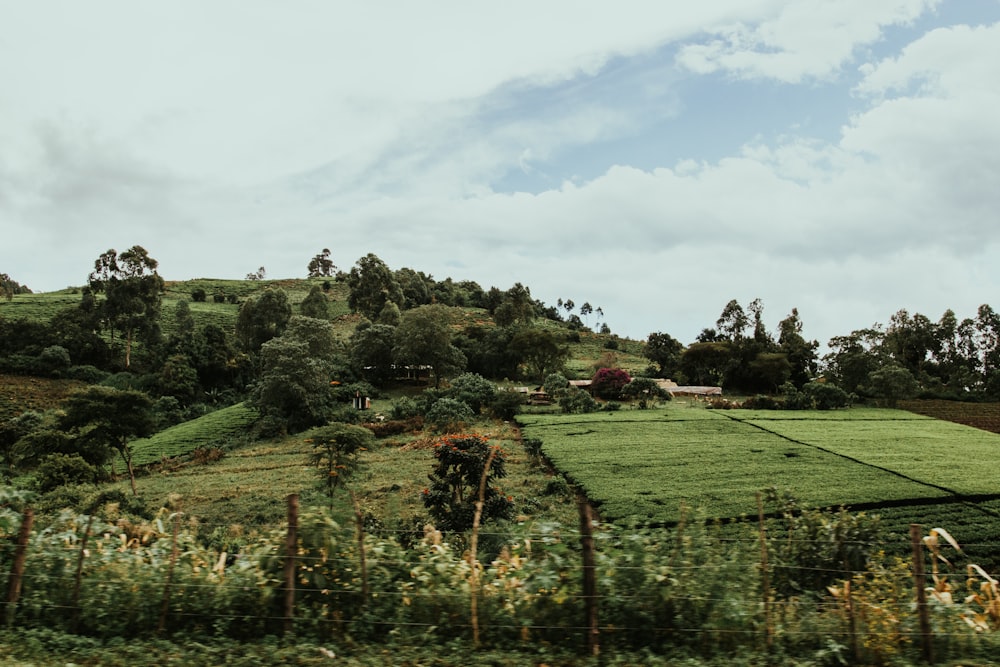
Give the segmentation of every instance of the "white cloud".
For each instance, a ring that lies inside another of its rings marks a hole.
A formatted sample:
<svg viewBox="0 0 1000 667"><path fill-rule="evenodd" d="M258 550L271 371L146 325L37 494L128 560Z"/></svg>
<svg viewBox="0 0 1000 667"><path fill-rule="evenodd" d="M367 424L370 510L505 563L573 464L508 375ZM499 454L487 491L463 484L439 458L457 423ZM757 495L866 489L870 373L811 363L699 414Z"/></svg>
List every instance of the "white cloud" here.
<svg viewBox="0 0 1000 667"><path fill-rule="evenodd" d="M891 58L863 66L853 105L863 105L832 142L794 133L761 135L718 160L696 152L667 160L645 145L644 166L629 151L603 154L604 145L625 137L643 145L646 125L678 114L674 78L722 70L743 78L797 82L834 77L888 26L912 21L938 2L787 2L619 3L581 10L577 3L508 4L488 8L457 2L428 5L368 4L345 10L323 2L303 3L295 13L272 4L130 3L6 3L7 22L0 26L0 78L6 94L0 109L0 269L38 290L82 282L99 252L140 243L157 259L166 278L240 277L264 264L271 277L303 276L308 259L327 246L343 269L370 251L391 264L505 288L520 281L549 304L566 297L602 306L613 329L635 337L665 330L687 342L715 320L727 300L762 298L771 327L798 306L810 337L825 339L887 318L901 306L936 319L949 306L963 316L997 292L995 211L1000 210L1000 127L992 117L1000 99L1000 26L929 31ZM599 176L565 180L538 194L494 192L490 184L507 170L541 171L567 147L577 147ZM652 63L631 81L627 95L593 75L645 59ZM680 75L667 45L681 41ZM744 122L738 107L721 122Z"/></svg>
<svg viewBox="0 0 1000 667"><path fill-rule="evenodd" d="M877 3L866 0L798 0L782 4L776 15L756 23L732 23L710 28L707 32L715 37L711 41L686 45L678 55L678 62L696 73L706 74L722 70L747 78L771 78L787 83L797 83L810 79L821 79L836 74L843 65L851 60L858 48L881 39L883 26L910 23L928 9L940 4L940 0L883 0Z"/></svg>

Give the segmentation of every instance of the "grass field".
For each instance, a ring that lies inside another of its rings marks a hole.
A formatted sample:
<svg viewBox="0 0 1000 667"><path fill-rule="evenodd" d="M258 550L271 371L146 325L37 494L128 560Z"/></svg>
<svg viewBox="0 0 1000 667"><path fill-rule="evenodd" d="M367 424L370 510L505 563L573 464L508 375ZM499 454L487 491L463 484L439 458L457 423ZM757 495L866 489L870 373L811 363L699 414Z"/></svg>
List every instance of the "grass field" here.
<svg viewBox="0 0 1000 667"><path fill-rule="evenodd" d="M864 409L832 412L789 412L713 411L672 405L663 410L596 413L588 415L522 415L525 437L541 439L543 450L554 466L583 488L606 519L670 523L678 519L681 504L700 508L710 517L729 518L756 514L756 491L771 487L789 491L805 506L868 508L915 506L999 497L994 471L1000 456L1000 436L906 412Z"/></svg>
<svg viewBox="0 0 1000 667"><path fill-rule="evenodd" d="M257 417L257 411L241 403L236 405L221 409L194 420L182 423L160 432L149 438L136 440L131 443L133 454L133 463L138 466L157 463L166 458L186 455L198 448L208 448L225 446L235 439L245 437L249 427Z"/></svg>

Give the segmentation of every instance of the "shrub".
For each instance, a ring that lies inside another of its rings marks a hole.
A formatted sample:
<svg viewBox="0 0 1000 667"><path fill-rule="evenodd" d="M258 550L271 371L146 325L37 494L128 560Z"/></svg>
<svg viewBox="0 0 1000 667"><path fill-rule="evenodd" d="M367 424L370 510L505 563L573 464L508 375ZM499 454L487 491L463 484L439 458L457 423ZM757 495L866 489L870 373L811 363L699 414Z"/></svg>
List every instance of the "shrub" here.
<svg viewBox="0 0 1000 667"><path fill-rule="evenodd" d="M490 413L494 418L506 421L512 420L520 411L525 402L525 396L519 392L507 390L508 391L497 391L490 405Z"/></svg>
<svg viewBox="0 0 1000 667"><path fill-rule="evenodd" d="M761 394L749 398L744 401L740 407L744 409L777 410L784 408L784 402L770 396Z"/></svg>
<svg viewBox="0 0 1000 667"><path fill-rule="evenodd" d="M393 420L404 420L419 416L423 414L417 401L410 397L405 396L399 398L392 402L390 411L390 415Z"/></svg>
<svg viewBox="0 0 1000 667"><path fill-rule="evenodd" d="M653 405L658 401L668 401L672 399L671 394L659 386L655 380L649 377L635 377L621 391L621 396L631 401L637 401L640 409L645 409Z"/></svg>
<svg viewBox="0 0 1000 667"><path fill-rule="evenodd" d="M314 429L308 433L306 441L312 445L311 463L319 469L319 486L331 501L337 489L343 486L360 465L359 454L367 449L374 440L372 432L364 427L345 424L333 424Z"/></svg>
<svg viewBox="0 0 1000 667"><path fill-rule="evenodd" d="M39 355L39 361L48 374L60 374L70 368L71 360L69 352L62 346L55 345L44 348Z"/></svg>
<svg viewBox="0 0 1000 667"><path fill-rule="evenodd" d="M191 297L192 301L197 302L205 302L207 295L205 290L201 288L194 288L191 293Z"/></svg>
<svg viewBox="0 0 1000 667"><path fill-rule="evenodd" d="M562 390L569 386L569 380L561 373L556 372L548 375L545 379L542 387L545 392L550 395L555 396Z"/></svg>
<svg viewBox="0 0 1000 667"><path fill-rule="evenodd" d="M449 395L453 398L464 402L477 414L486 406L492 402L497 392L495 384L476 373L464 373L452 381Z"/></svg>
<svg viewBox="0 0 1000 667"><path fill-rule="evenodd" d="M103 381L109 376L109 372L103 371L92 365L79 365L77 366L72 366L64 373L64 377L69 379L81 381L92 384L97 384Z"/></svg>
<svg viewBox="0 0 1000 667"><path fill-rule="evenodd" d="M379 422L364 422L364 427L371 431L376 437L380 438L410 432L418 431L422 429L424 420L419 416L414 416L404 419L390 420Z"/></svg>
<svg viewBox="0 0 1000 667"><path fill-rule="evenodd" d="M434 403L426 415L426 421L440 432L459 429L472 422L475 416L470 407L462 401L450 398L441 398Z"/></svg>
<svg viewBox="0 0 1000 667"><path fill-rule="evenodd" d="M483 474L486 470L486 482L480 524L491 520L508 519L513 515L513 500L492 484L506 476L505 465L506 453L500 447L489 445L485 437L473 434L443 437L435 446L434 455L437 462L430 477L431 485L423 491L423 502L439 529L447 531L465 531L473 526L476 504Z"/></svg>
<svg viewBox="0 0 1000 667"><path fill-rule="evenodd" d="M587 392L581 389L575 387L571 387L563 392L558 401L560 407L564 413L589 413L597 410L598 406L593 397Z"/></svg>
<svg viewBox="0 0 1000 667"><path fill-rule="evenodd" d="M605 399L617 399L621 397L622 389L632 380L627 372L619 368L605 368L598 369L592 379L591 390L595 396Z"/></svg>
<svg viewBox="0 0 1000 667"><path fill-rule="evenodd" d="M849 407L851 403L851 396L838 386L827 383L811 382L803 386L803 392L811 397L814 407L820 410L824 410Z"/></svg>
<svg viewBox="0 0 1000 667"><path fill-rule="evenodd" d="M35 472L35 481L38 491L44 493L63 486L90 483L96 483L102 477L99 469L86 461L78 454L65 454L58 453L46 455L42 458Z"/></svg>

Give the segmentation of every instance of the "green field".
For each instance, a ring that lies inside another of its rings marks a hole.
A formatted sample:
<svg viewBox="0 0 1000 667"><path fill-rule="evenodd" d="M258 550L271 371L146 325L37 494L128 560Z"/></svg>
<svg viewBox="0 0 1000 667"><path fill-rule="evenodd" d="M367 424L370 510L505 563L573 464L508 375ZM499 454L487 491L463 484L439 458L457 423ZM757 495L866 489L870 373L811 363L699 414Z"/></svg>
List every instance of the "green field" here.
<svg viewBox="0 0 1000 667"><path fill-rule="evenodd" d="M164 459L188 454L198 448L208 448L224 446L232 440L243 436L257 416L256 410L241 403L236 405L221 409L194 420L182 423L160 432L149 438L136 440L131 443L134 464L140 466L159 462Z"/></svg>
<svg viewBox="0 0 1000 667"><path fill-rule="evenodd" d="M526 438L538 438L551 464L584 490L605 519L668 523L677 521L682 505L702 510L708 517L733 518L756 514L756 492L771 487L791 492L804 506L866 508L921 506L1000 497L994 471L1000 456L1000 436L902 411L864 409L830 412L709 411L680 404L654 411L601 412L588 415L523 415L518 418Z"/></svg>

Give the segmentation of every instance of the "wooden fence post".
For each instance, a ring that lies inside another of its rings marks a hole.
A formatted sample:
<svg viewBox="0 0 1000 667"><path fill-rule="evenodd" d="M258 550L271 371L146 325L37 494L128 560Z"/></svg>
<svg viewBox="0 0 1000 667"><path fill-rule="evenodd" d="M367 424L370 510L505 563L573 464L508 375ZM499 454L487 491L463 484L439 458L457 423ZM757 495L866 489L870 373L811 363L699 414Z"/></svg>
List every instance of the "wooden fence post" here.
<svg viewBox="0 0 1000 667"><path fill-rule="evenodd" d="M596 576L596 562L592 528L592 510L585 496L581 492L578 496L582 553L583 559L583 597L585 606L586 642L586 651L588 655L595 656L600 655L599 636Z"/></svg>
<svg viewBox="0 0 1000 667"><path fill-rule="evenodd" d="M759 532L760 546L760 564L762 579L762 595L765 620L766 644L767 650L771 651L773 647L773 638L774 634L770 602L771 592L770 588L767 541L766 527L763 506L762 494L758 491L756 495L758 510Z"/></svg>
<svg viewBox="0 0 1000 667"><path fill-rule="evenodd" d="M175 513L174 518L172 536L172 546L167 575L162 596L161 607L157 631L157 634L162 634L165 629L171 594L172 582L175 567L178 554L178 547L177 543L180 521L180 513Z"/></svg>
<svg viewBox="0 0 1000 667"><path fill-rule="evenodd" d="M849 645L856 664L861 664L861 659L860 646L858 642L856 621L851 586L851 580L844 580L843 593L846 613L848 618L848 635Z"/></svg>
<svg viewBox="0 0 1000 667"><path fill-rule="evenodd" d="M286 538L284 571L285 593L284 633L289 634L294 630L294 619L296 576L297 536L298 503L299 499L297 494L290 494L287 498L287 506L288 530Z"/></svg>
<svg viewBox="0 0 1000 667"><path fill-rule="evenodd" d="M492 448L487 459L481 476L471 532L469 555L471 571L470 576L470 611L474 646L478 648L480 644L478 607L479 578L477 564L478 536L480 523L485 500L485 494L489 470L497 452L497 448Z"/></svg>
<svg viewBox="0 0 1000 667"><path fill-rule="evenodd" d="M86 553L86 549L95 515L90 514L81 541L74 581L74 586L71 605L73 609L72 628L73 632L77 632L79 624L80 613L79 598L82 579L82 571Z"/></svg>
<svg viewBox="0 0 1000 667"><path fill-rule="evenodd" d="M34 517L33 509L27 506L23 512L21 525L18 534L16 547L10 575L8 582L6 616L6 625L12 628L14 620L16 608L20 595L28 545Z"/></svg>
<svg viewBox="0 0 1000 667"><path fill-rule="evenodd" d="M926 595L926 579L921 524L910 524L910 533L913 556L914 579L921 640L922 655L925 662L932 665L934 661L931 627Z"/></svg>
<svg viewBox="0 0 1000 667"><path fill-rule="evenodd" d="M349 490L349 494L352 502L358 533L357 537L359 552L359 562L362 579L362 606L367 605L369 594L369 587L365 545L364 518L360 505L353 490Z"/></svg>

